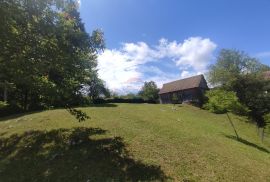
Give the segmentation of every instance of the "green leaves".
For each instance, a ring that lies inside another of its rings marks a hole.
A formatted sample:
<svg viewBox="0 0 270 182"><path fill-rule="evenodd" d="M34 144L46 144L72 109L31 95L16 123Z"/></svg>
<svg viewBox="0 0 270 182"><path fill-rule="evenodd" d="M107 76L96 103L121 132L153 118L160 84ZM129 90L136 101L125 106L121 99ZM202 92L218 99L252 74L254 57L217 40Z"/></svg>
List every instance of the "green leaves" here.
<svg viewBox="0 0 270 182"><path fill-rule="evenodd" d="M208 101L204 106L204 107L212 112L221 114L222 113L230 112L237 113L241 113L243 114L248 112L248 109L241 104L238 99L235 92L231 91L227 91L220 89L215 89L207 92L206 95L208 99Z"/></svg>
<svg viewBox="0 0 270 182"><path fill-rule="evenodd" d="M256 59L249 56L245 53L240 51L224 49L220 51L216 64L210 67L209 76L209 81L214 85L220 86L219 91L213 91L212 93L208 93L209 102L204 106L214 112L221 113L229 111L233 111L237 113L248 113L249 117L256 122L259 127L263 127L265 123L263 115L270 112L270 96L269 91L270 85L270 81L265 79L263 76L264 71L270 70L268 66L262 64ZM239 102L235 100L236 98L239 99ZM226 101L227 98L228 104Z"/></svg>
<svg viewBox="0 0 270 182"><path fill-rule="evenodd" d="M94 101L99 98L103 95L105 97L110 97L110 92L108 88L106 88L105 83L100 79L97 76L93 75L87 80L87 81L85 85L86 91L92 102L96 102Z"/></svg>
<svg viewBox="0 0 270 182"><path fill-rule="evenodd" d="M90 117L84 112L80 110L73 108L67 108L68 112L76 118L79 122L84 121L88 119L90 119Z"/></svg>
<svg viewBox="0 0 270 182"><path fill-rule="evenodd" d="M267 66L262 64L256 59L249 56L245 53L241 51L235 50L226 49L222 49L219 54L217 58L217 63L213 65L210 66L209 75L208 73L209 79L209 81L214 85L226 85L226 83L232 81L232 80L240 75L245 75L247 74L258 73L270 68Z"/></svg>
<svg viewBox="0 0 270 182"><path fill-rule="evenodd" d="M5 107L9 105L6 103L6 102L0 101L0 109L4 108Z"/></svg>
<svg viewBox="0 0 270 182"><path fill-rule="evenodd" d="M14 89L8 90L9 94L8 102L14 102L23 108L59 106L64 106L67 104L75 103L78 97L82 95L80 91L91 77L97 77L96 72L97 60L97 52L105 47L103 33L99 30L94 31L91 37L85 30L84 25L81 20L75 0L46 0L42 1L38 0L4 0L0 2L0 24L0 43L0 83L9 83L14 85ZM0 85L0 93L3 89Z"/></svg>
<svg viewBox="0 0 270 182"><path fill-rule="evenodd" d="M146 101L148 101L157 102L159 97L158 95L159 89L157 87L156 83L153 81L149 81L151 82L145 82L139 93L140 96Z"/></svg>

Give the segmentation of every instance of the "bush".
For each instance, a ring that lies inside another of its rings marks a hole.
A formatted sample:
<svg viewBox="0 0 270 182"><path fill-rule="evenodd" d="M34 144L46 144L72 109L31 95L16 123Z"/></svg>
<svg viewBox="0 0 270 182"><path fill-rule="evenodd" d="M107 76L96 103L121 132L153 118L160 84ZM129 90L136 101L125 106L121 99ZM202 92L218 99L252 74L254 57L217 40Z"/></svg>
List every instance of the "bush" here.
<svg viewBox="0 0 270 182"><path fill-rule="evenodd" d="M0 117L7 116L14 114L22 113L23 111L20 107L16 105L8 104L5 102L0 101Z"/></svg>
<svg viewBox="0 0 270 182"><path fill-rule="evenodd" d="M235 92L222 90L223 89L213 89L215 90L211 90L206 93L206 97L208 98L208 102L202 107L206 109L207 109L214 113L221 114L228 112L232 112L236 114L246 115L248 111L248 109L240 103L238 98L237 97Z"/></svg>
<svg viewBox="0 0 270 182"><path fill-rule="evenodd" d="M2 109L8 106L8 104L6 102L0 101L0 109Z"/></svg>

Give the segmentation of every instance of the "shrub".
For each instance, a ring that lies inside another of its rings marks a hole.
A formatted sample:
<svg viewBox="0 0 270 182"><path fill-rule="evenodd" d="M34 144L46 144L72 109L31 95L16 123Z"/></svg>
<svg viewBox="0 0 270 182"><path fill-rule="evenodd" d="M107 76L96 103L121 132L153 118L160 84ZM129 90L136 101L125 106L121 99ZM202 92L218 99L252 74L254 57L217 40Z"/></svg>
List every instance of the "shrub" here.
<svg viewBox="0 0 270 182"><path fill-rule="evenodd" d="M208 98L208 102L204 105L204 108L209 110L214 113L220 114L228 112L232 112L238 114L244 115L247 114L248 110L247 108L240 103L238 98L237 97L235 92L222 90L223 89L213 89L215 90L211 90L206 93L206 97Z"/></svg>
<svg viewBox="0 0 270 182"><path fill-rule="evenodd" d="M0 117L11 115L13 114L17 114L23 112L23 110L18 106L14 104L9 104L5 102L0 101Z"/></svg>
<svg viewBox="0 0 270 182"><path fill-rule="evenodd" d="M8 106L8 104L6 102L0 101L0 109L2 109Z"/></svg>

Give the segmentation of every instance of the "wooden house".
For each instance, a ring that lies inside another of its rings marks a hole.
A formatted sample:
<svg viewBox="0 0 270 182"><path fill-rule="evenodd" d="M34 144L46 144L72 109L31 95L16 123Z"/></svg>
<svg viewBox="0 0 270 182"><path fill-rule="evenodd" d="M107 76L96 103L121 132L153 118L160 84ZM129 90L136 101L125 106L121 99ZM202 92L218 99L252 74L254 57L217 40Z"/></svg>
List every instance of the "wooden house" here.
<svg viewBox="0 0 270 182"><path fill-rule="evenodd" d="M195 76L179 80L163 84L163 86L159 92L160 102L160 103L165 104L176 103L189 102L196 103L200 105L202 104L203 100L203 95L208 88L207 83L203 75L198 75L196 76ZM176 102L175 98L177 98Z"/></svg>

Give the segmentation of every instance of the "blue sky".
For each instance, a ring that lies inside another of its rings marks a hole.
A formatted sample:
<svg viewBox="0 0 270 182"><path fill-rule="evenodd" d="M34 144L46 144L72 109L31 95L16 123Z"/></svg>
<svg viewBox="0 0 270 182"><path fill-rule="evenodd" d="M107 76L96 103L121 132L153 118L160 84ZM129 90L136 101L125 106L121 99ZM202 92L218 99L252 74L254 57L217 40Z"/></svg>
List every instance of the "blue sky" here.
<svg viewBox="0 0 270 182"><path fill-rule="evenodd" d="M103 30L105 34L106 44L107 49L100 55L98 60L100 77L106 81L108 87L113 90L119 92L135 92L140 88L144 81L155 80L160 87L165 82L207 72L207 67L215 61L215 57L220 49L225 48L234 48L245 51L250 55L258 58L265 64L270 65L270 0L172 0L81 0L80 11L82 19L89 33L93 30L99 28Z"/></svg>

